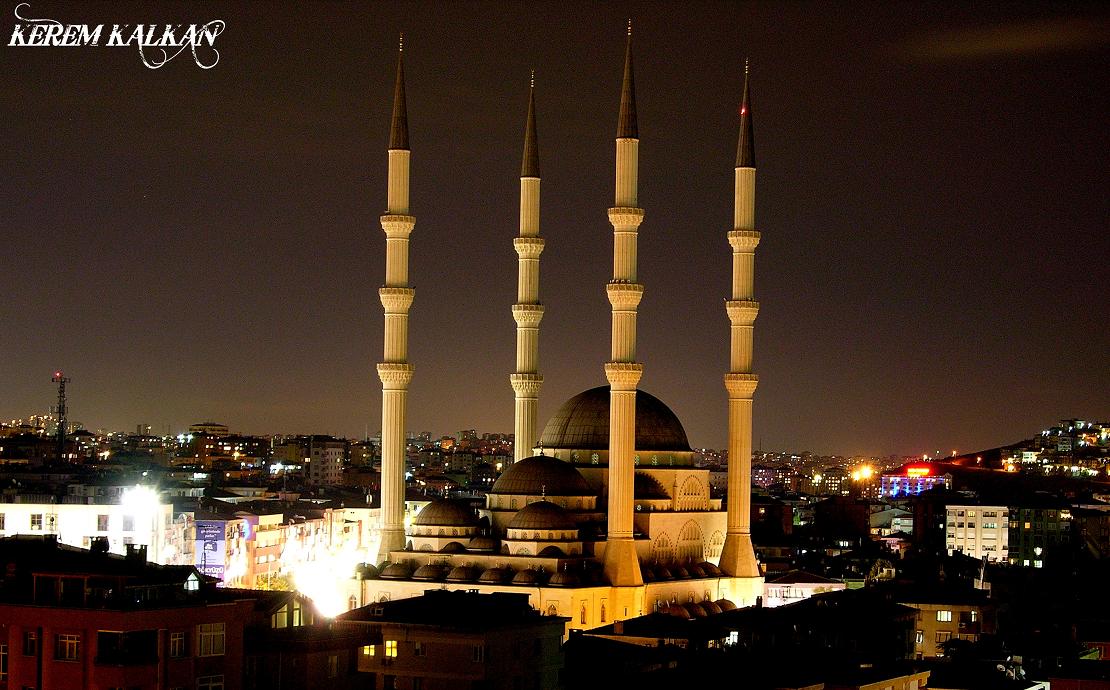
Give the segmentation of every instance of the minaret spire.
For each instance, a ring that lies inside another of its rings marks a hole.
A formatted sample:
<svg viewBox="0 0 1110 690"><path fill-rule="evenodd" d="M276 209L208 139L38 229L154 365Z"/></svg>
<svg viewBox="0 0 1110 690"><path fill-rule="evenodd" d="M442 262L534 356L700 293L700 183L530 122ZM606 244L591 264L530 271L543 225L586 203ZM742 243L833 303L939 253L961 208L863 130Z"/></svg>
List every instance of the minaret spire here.
<svg viewBox="0 0 1110 690"><path fill-rule="evenodd" d="M740 109L739 137L734 180L734 227L727 236L732 249L732 277L731 298L726 303L726 312L730 321L730 370L724 381L728 394L729 424L728 428L727 531L719 566L725 574L738 579L735 597L746 603L753 601L761 588L761 577L750 535L752 434L752 399L759 377L752 372L754 325L760 307L754 296L754 253L762 235L755 229L754 212L755 180L754 144L750 98L750 71L746 64L744 89Z"/></svg>
<svg viewBox="0 0 1110 690"><path fill-rule="evenodd" d="M637 309L643 293L643 286L637 282L637 239L644 212L638 205L638 132L636 120L631 43L631 25L629 25L616 142L615 187L614 206L607 211L614 231L613 274L606 288L612 314L611 356L604 369L610 385L608 472L608 527L604 556L604 572L613 587L635 587L643 583L633 535L636 405L637 387L642 375L642 365L636 361L636 333ZM631 616L643 606L631 595L632 599L620 604Z"/></svg>
<svg viewBox="0 0 1110 690"><path fill-rule="evenodd" d="M750 64L746 59L745 64L745 78L740 110L740 126L737 151L736 168L755 168L755 158L753 120L750 99Z"/></svg>
<svg viewBox="0 0 1110 690"><path fill-rule="evenodd" d="M399 43L391 127L390 135L389 150L409 150L408 124L403 62L403 34L400 34Z"/></svg>
<svg viewBox="0 0 1110 690"><path fill-rule="evenodd" d="M540 183L538 141L536 131L535 81L533 69L531 78L520 179L520 209L519 236L514 239L514 248L518 255L518 281L517 300L511 309L517 325L516 336L516 368L509 378L515 394L514 462L529 457L537 439L538 396L544 379L538 372L538 336L544 308L539 299L539 259L544 247L544 239L539 237Z"/></svg>
<svg viewBox="0 0 1110 690"><path fill-rule="evenodd" d="M638 138L638 129L635 94L633 62L632 55L632 30L631 19L629 19L628 24L624 70L618 120L617 138Z"/></svg>
<svg viewBox="0 0 1110 690"><path fill-rule="evenodd" d="M381 540L377 562L390 560L390 552L403 549L405 544L403 517L405 481L404 472L407 393L415 369L408 361L408 312L414 298L414 290L409 284L409 237L415 225L415 218L409 214L410 158L402 56L403 41L399 48L388 158L387 209L379 220L386 235L386 259L385 284L378 291L385 313L383 359L376 367L382 384L382 449L380 530Z"/></svg>

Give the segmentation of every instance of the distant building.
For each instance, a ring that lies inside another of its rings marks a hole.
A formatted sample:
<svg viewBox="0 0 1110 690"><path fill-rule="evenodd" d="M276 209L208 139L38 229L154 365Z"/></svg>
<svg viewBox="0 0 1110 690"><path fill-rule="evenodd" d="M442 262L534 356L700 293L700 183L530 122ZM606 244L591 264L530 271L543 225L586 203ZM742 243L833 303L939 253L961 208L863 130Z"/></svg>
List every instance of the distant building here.
<svg viewBox="0 0 1110 690"><path fill-rule="evenodd" d="M1070 546L1072 516L1069 504L1047 497L1037 497L1023 502L1019 506L1010 506L1008 539L1009 543L1009 561L1011 565L1042 567L1046 561L1053 558L1062 550Z"/></svg>
<svg viewBox="0 0 1110 690"><path fill-rule="evenodd" d="M775 607L804 600L816 594L846 589L846 585L843 581L827 578L800 570L795 570L776 577L769 577L766 581L764 587L764 606Z"/></svg>
<svg viewBox="0 0 1110 690"><path fill-rule="evenodd" d="M989 561L1009 562L1009 521L1010 511L1008 506L964 504L948 504L947 509L947 517L945 533L947 554L953 555L956 551L977 559Z"/></svg>
<svg viewBox="0 0 1110 690"><path fill-rule="evenodd" d="M189 426L189 434L203 434L215 437L223 437L228 435L229 431L227 425L209 421L198 423Z"/></svg>
<svg viewBox="0 0 1110 690"><path fill-rule="evenodd" d="M895 473L885 473L881 476L880 489L881 496L887 498L904 498L912 495L916 495L939 486L950 489L952 484L952 476L948 474L937 474L934 466L926 464L911 464L903 467Z"/></svg>

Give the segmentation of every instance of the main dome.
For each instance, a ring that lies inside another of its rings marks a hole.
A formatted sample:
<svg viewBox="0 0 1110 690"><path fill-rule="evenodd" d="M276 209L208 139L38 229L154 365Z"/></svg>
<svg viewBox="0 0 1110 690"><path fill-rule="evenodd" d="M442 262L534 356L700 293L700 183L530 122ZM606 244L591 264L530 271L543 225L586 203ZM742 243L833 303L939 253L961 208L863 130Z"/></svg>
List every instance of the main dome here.
<svg viewBox="0 0 1110 690"><path fill-rule="evenodd" d="M571 464L550 456L533 456L519 461L509 466L494 483L489 492L490 494L565 496L589 496L594 494L583 477Z"/></svg>
<svg viewBox="0 0 1110 690"><path fill-rule="evenodd" d="M540 438L540 443L545 449L607 450L609 446L609 414L610 390L608 386L601 386L583 392L565 402L547 423ZM640 451L660 451L687 452L691 451L685 430L677 417L661 400L639 389L636 395L636 429L635 450Z"/></svg>

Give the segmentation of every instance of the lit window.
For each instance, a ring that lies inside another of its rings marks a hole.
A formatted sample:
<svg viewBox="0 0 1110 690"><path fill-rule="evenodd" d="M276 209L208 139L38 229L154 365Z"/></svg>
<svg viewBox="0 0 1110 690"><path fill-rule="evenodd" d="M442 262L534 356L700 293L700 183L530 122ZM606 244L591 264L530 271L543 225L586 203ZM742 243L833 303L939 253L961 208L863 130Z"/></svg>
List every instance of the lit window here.
<svg viewBox="0 0 1110 690"><path fill-rule="evenodd" d="M40 512L40 514L32 514L30 517L30 529L33 531L41 531L43 524L43 516Z"/></svg>
<svg viewBox="0 0 1110 690"><path fill-rule="evenodd" d="M334 678L338 676L338 655L329 655L328 660L328 665L327 678Z"/></svg>
<svg viewBox="0 0 1110 690"><path fill-rule="evenodd" d="M939 622L950 622L952 619L952 610L938 610L936 614L936 620Z"/></svg>
<svg viewBox="0 0 1110 690"><path fill-rule="evenodd" d="M197 626L197 635L198 639L197 652L197 656L216 656L225 654L225 624L221 622L219 623L213 623L201 624Z"/></svg>
<svg viewBox="0 0 1110 690"><path fill-rule="evenodd" d="M362 652L363 656L372 657L376 656L376 645L366 645L362 647Z"/></svg>
<svg viewBox="0 0 1110 690"><path fill-rule="evenodd" d="M80 658L80 635L76 634L58 634L55 640L55 659L65 661L78 661Z"/></svg>
<svg viewBox="0 0 1110 690"><path fill-rule="evenodd" d="M386 640L385 643L385 656L389 658L397 658L397 640Z"/></svg>
<svg viewBox="0 0 1110 690"><path fill-rule="evenodd" d="M924 638L924 630L917 630L915 633L915 644L919 645L923 644Z"/></svg>
<svg viewBox="0 0 1110 690"><path fill-rule="evenodd" d="M8 673L8 644L0 644L0 681L6 681Z"/></svg>

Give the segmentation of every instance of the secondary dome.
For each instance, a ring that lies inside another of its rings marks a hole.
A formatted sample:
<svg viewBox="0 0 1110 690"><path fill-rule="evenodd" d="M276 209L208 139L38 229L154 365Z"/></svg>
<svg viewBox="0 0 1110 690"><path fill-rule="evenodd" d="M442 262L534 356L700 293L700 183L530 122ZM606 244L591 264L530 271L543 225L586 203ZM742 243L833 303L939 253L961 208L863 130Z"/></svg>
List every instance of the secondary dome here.
<svg viewBox="0 0 1110 690"><path fill-rule="evenodd" d="M550 502L544 501L538 501L529 504L516 513L508 525L508 529L521 530L550 530L561 531L576 530L577 526L564 509Z"/></svg>
<svg viewBox="0 0 1110 690"><path fill-rule="evenodd" d="M412 521L413 526L434 527L445 526L472 527L478 525L478 519L470 507L460 502L448 499L438 499L425 506Z"/></svg>
<svg viewBox="0 0 1110 690"><path fill-rule="evenodd" d="M569 463L550 456L535 456L523 459L509 466L494 483L490 491L491 494L500 494L546 496L587 496L594 495L586 481L578 471Z"/></svg>
<svg viewBox="0 0 1110 690"><path fill-rule="evenodd" d="M540 445L547 448L593 450L606 450L609 446L609 413L610 391L609 386L601 386L581 393L564 403L546 425L540 438ZM636 395L636 430L635 449L639 451L662 451L685 452L691 451L685 431L677 416L660 400L639 389Z"/></svg>

